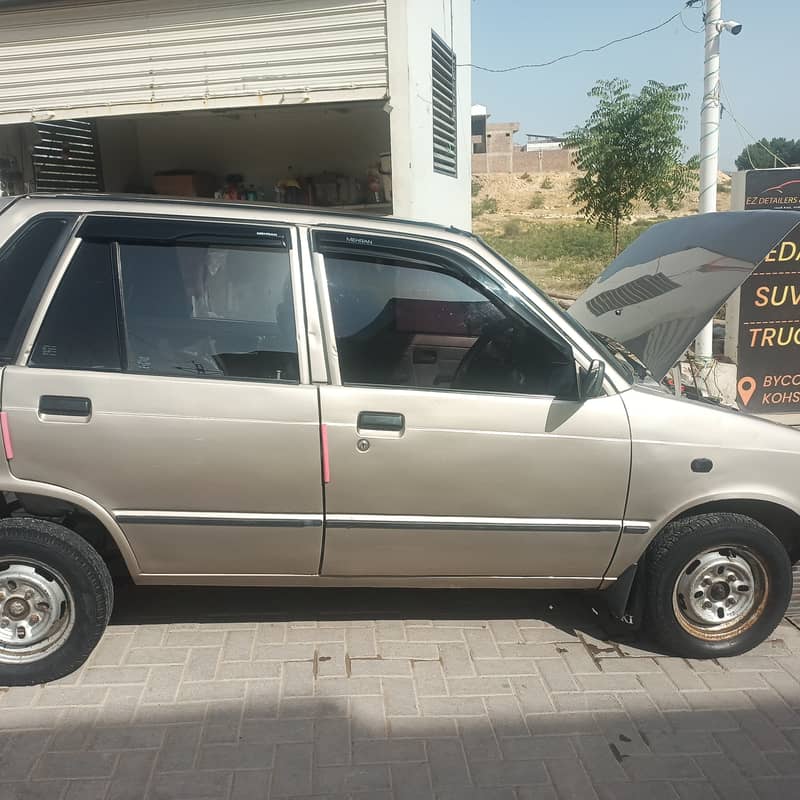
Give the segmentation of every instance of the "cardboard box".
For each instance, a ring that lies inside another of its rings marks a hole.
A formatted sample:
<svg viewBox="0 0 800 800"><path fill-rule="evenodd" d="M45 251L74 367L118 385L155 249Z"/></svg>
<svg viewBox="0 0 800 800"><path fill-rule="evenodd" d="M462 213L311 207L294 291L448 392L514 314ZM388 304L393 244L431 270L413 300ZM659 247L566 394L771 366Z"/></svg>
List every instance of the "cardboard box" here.
<svg viewBox="0 0 800 800"><path fill-rule="evenodd" d="M156 194L178 197L213 197L217 184L216 180L213 175L201 172L171 172L169 173L157 173L152 180L154 190Z"/></svg>

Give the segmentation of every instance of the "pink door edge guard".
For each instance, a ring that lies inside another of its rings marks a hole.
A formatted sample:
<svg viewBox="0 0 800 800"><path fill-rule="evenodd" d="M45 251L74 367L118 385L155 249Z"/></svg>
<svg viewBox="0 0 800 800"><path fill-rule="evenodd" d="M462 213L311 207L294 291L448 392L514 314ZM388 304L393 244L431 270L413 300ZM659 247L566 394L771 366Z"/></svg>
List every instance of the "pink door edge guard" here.
<svg viewBox="0 0 800 800"><path fill-rule="evenodd" d="M322 476L324 484L330 484L330 466L329 455L327 424L321 424L320 427L321 452L322 462Z"/></svg>
<svg viewBox="0 0 800 800"><path fill-rule="evenodd" d="M2 440L5 453L6 459L10 461L14 458L14 453L9 425L7 412L3 411L0 411L0 431L2 434Z"/></svg>

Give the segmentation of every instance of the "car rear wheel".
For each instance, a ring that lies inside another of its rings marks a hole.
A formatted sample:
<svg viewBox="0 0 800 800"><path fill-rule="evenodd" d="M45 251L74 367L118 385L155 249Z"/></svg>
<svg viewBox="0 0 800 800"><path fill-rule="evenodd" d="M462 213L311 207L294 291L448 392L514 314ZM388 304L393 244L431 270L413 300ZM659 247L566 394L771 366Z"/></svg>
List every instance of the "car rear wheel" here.
<svg viewBox="0 0 800 800"><path fill-rule="evenodd" d="M51 681L69 674L82 665L97 644L108 622L113 604L113 585L107 567L97 552L82 537L59 525L38 519L12 518L0 520L0 686L31 685Z"/></svg>
<svg viewBox="0 0 800 800"><path fill-rule="evenodd" d="M721 513L694 516L673 522L656 537L648 550L646 572L647 580L646 631L671 652L685 657L708 658L737 655L746 652L764 641L774 630L786 612L792 593L792 568L786 549L772 533L757 521L742 515Z"/></svg>

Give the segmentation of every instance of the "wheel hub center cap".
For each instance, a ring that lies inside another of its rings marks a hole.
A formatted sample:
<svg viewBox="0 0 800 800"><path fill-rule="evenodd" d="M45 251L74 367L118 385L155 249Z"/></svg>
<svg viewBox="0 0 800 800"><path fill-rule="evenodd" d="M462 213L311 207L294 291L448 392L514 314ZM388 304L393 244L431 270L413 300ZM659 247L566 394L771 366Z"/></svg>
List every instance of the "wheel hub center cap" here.
<svg viewBox="0 0 800 800"><path fill-rule="evenodd" d="M74 600L65 580L49 567L33 559L26 560L4 555L0 564L0 666L7 664L20 665L34 662L45 658L62 646L72 631L75 623Z"/></svg>
<svg viewBox="0 0 800 800"><path fill-rule="evenodd" d="M724 600L730 593L730 588L728 584L724 582L716 582L711 588L709 592L711 599L717 602Z"/></svg>
<svg viewBox="0 0 800 800"><path fill-rule="evenodd" d="M743 546L710 548L697 554L678 575L674 588L673 607L678 621L691 635L703 638L723 638L727 635L735 636L742 625L752 625L754 615L759 615L763 609L763 602L768 586L766 571L760 558L751 550Z"/></svg>
<svg viewBox="0 0 800 800"><path fill-rule="evenodd" d="M12 619L16 621L26 618L30 612L30 606L24 599L15 597L8 600L5 607L5 614Z"/></svg>

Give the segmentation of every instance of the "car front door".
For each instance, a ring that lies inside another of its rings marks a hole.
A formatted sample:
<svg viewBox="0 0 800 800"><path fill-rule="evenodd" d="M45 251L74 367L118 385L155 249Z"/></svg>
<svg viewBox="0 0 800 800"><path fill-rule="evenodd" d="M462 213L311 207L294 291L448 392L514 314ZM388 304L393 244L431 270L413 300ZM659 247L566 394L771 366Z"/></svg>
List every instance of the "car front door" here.
<svg viewBox="0 0 800 800"><path fill-rule="evenodd" d="M112 513L126 534L144 576L171 576L188 581L210 581L215 576L314 574L318 571L323 533L318 398L309 378L294 230L288 227L174 218L107 216L87 216L51 280L49 308L38 313L17 366L5 368L2 399L14 445L13 474L21 479L64 487L93 500Z"/></svg>
<svg viewBox="0 0 800 800"><path fill-rule="evenodd" d="M576 364L570 344L530 306L506 293L499 277L490 275L463 252L400 238L386 239L319 231L314 234L314 261L329 342L331 383L321 388L321 416L327 444L326 535L322 573L331 576L532 578L546 584L586 586L600 581L620 538L629 475L631 434L621 398L613 393L584 402L578 401Z"/></svg>

